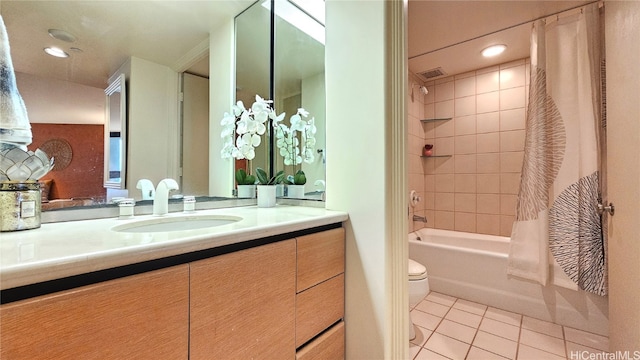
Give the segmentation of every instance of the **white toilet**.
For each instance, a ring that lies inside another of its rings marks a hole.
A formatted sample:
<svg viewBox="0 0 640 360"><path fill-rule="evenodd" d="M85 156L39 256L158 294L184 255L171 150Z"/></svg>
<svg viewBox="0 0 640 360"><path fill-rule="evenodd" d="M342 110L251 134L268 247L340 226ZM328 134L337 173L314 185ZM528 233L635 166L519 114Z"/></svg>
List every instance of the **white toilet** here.
<svg viewBox="0 0 640 360"><path fill-rule="evenodd" d="M408 278L409 282L408 286L409 300L409 311L421 301L429 292L429 285L427 275L426 267L418 262L408 258ZM411 319L411 315L409 312L409 339L412 340L416 337L413 321Z"/></svg>

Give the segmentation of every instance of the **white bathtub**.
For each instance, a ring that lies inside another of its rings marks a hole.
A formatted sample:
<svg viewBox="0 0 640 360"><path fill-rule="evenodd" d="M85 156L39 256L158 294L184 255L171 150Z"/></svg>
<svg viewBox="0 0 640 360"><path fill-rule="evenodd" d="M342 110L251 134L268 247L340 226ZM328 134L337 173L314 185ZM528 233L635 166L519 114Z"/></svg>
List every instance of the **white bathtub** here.
<svg viewBox="0 0 640 360"><path fill-rule="evenodd" d="M509 238L496 236L424 228L409 234L409 257L423 264L427 269L430 287L434 291L540 319L606 336L608 335L608 298L581 291L576 291L554 286L544 286L531 282L507 276L506 271L509 242Z"/></svg>

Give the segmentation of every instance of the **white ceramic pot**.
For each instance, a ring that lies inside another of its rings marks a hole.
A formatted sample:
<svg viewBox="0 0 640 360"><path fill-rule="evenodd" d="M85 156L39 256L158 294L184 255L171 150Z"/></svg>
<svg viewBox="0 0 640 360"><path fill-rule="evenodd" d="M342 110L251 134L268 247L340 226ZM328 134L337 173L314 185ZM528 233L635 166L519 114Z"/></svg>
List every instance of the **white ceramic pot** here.
<svg viewBox="0 0 640 360"><path fill-rule="evenodd" d="M305 186L303 185L287 185L287 197L290 198L303 198L304 196Z"/></svg>
<svg viewBox="0 0 640 360"><path fill-rule="evenodd" d="M257 203L258 207L266 208L267 207L274 207L276 203L276 191L277 187L274 185L257 185Z"/></svg>
<svg viewBox="0 0 640 360"><path fill-rule="evenodd" d="M256 185L239 185L237 186L238 194L238 198L256 198Z"/></svg>

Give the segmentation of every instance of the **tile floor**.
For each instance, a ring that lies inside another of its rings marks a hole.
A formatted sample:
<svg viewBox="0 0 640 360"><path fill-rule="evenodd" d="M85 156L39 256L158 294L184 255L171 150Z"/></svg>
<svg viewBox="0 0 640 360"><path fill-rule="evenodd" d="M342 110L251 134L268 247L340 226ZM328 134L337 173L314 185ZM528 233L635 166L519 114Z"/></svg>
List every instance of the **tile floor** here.
<svg viewBox="0 0 640 360"><path fill-rule="evenodd" d="M506 359L535 360L578 359L579 354L585 351L592 353L600 353L608 351L608 338L598 335L476 303L431 291L421 302L412 309L411 316L416 327L416 338L410 343L410 358L417 360L463 359L474 360L502 360Z"/></svg>

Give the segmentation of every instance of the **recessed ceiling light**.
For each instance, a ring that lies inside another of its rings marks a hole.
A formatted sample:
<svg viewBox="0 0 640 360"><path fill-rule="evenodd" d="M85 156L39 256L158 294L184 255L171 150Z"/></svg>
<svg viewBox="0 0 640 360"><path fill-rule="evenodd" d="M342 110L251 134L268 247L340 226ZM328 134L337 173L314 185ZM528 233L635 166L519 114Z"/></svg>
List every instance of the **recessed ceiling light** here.
<svg viewBox="0 0 640 360"><path fill-rule="evenodd" d="M48 54L56 57L65 58L69 57L69 54L66 52L58 48L54 47L48 47L43 50Z"/></svg>
<svg viewBox="0 0 640 360"><path fill-rule="evenodd" d="M76 41L76 37L72 34L66 31L57 29L49 29L48 32L50 36L56 39L71 43Z"/></svg>
<svg viewBox="0 0 640 360"><path fill-rule="evenodd" d="M490 46L486 48L482 51L482 55L485 57L491 57L496 56L500 54L505 51L506 47L506 45L500 44L501 45L496 45Z"/></svg>

